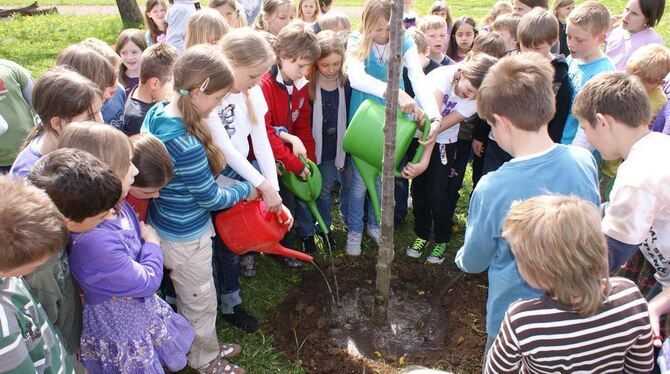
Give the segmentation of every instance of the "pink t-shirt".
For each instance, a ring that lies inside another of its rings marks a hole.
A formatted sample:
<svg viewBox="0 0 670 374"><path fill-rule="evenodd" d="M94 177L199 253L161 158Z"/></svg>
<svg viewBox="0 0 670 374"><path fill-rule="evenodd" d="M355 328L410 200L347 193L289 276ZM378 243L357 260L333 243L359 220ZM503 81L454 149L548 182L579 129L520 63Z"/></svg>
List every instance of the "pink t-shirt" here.
<svg viewBox="0 0 670 374"><path fill-rule="evenodd" d="M606 55L610 57L614 63L617 71L624 71L628 60L635 50L645 45L655 43L660 44L664 44L662 39L652 28L648 28L633 34L625 30L621 27L618 27L611 31L606 40L606 46L605 51Z"/></svg>

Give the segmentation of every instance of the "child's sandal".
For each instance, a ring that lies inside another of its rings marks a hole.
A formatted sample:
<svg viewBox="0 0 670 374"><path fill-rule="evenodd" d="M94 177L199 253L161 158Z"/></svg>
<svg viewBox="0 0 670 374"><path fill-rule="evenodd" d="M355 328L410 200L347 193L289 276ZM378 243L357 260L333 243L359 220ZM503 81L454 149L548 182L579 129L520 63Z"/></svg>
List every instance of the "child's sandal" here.
<svg viewBox="0 0 670 374"><path fill-rule="evenodd" d="M217 357L208 365L204 372L206 374L245 374L245 370L235 365L220 357Z"/></svg>
<svg viewBox="0 0 670 374"><path fill-rule="evenodd" d="M222 341L219 345L220 349L220 357L225 358L231 358L237 356L241 351L241 347L239 344L231 343L223 343Z"/></svg>

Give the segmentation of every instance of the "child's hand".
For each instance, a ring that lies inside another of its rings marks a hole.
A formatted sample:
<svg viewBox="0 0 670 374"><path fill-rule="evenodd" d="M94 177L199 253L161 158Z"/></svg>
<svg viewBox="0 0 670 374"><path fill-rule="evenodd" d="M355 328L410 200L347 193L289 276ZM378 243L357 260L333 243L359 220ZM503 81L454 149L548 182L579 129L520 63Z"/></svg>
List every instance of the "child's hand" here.
<svg viewBox="0 0 670 374"><path fill-rule="evenodd" d="M414 113L417 109L416 104L413 98L410 97L407 93L402 90L399 90L398 95L398 104L401 108L404 113Z"/></svg>
<svg viewBox="0 0 670 374"><path fill-rule="evenodd" d="M266 211L273 212L277 213L281 211L282 203L282 199L278 192L273 188L267 180L266 180L258 186L260 193L261 197L265 203Z"/></svg>
<svg viewBox="0 0 670 374"><path fill-rule="evenodd" d="M437 136L440 131L441 121L435 121L431 122L431 126L429 130L429 132L425 141L419 140L420 143L426 145L426 146L431 144L435 142Z"/></svg>
<svg viewBox="0 0 670 374"><path fill-rule="evenodd" d="M160 239L158 235L153 227L143 222L139 222L140 226L141 236L144 241L144 242L158 244L156 245L160 245Z"/></svg>
<svg viewBox="0 0 670 374"><path fill-rule="evenodd" d="M258 199L259 195L257 190L256 188L252 188L250 193L249 194L245 199L247 201L252 201Z"/></svg>
<svg viewBox="0 0 670 374"><path fill-rule="evenodd" d="M484 143L480 141L473 139L472 144L472 148L473 152L476 156L481 157L483 156L484 148Z"/></svg>
<svg viewBox="0 0 670 374"><path fill-rule="evenodd" d="M302 141L298 137L294 136L293 136L290 141L294 155L299 156L301 155L306 157L307 153L306 149Z"/></svg>
<svg viewBox="0 0 670 374"><path fill-rule="evenodd" d="M309 167L305 166L301 172L300 172L298 176L303 180L307 180L307 179L311 174Z"/></svg>
<svg viewBox="0 0 670 374"><path fill-rule="evenodd" d="M277 212L277 216L280 224L283 224L288 225L288 230L290 230L291 229L294 222L294 220L291 213L287 207L282 204L281 208L281 212ZM282 211L285 215L287 219L282 219Z"/></svg>
<svg viewBox="0 0 670 374"><path fill-rule="evenodd" d="M427 169L428 163L422 161L416 164L412 163L407 163L401 172L402 176L406 179L411 179L415 178L424 172Z"/></svg>

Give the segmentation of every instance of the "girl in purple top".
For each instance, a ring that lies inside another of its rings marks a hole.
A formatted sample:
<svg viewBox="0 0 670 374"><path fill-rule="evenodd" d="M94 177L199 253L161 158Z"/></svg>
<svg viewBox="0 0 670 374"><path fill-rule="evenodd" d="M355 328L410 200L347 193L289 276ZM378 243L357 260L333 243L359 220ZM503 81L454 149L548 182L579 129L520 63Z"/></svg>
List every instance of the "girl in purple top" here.
<svg viewBox="0 0 670 374"><path fill-rule="evenodd" d="M665 0L629 0L624 10L622 24L618 27L611 31L606 40L605 54L611 58L615 65L618 71L624 71L629 58L635 50L645 45L654 43L663 44L662 38L654 31L653 27L659 23L663 14L665 4Z"/></svg>
<svg viewBox="0 0 670 374"><path fill-rule="evenodd" d="M33 90L33 107L41 121L31 130L26 139L10 170L11 174L25 178L40 158L56 149L59 137L66 125L71 122L82 121L92 121L102 123L101 109L102 105L102 94L95 84L75 71L60 65L48 71L37 82Z"/></svg>
<svg viewBox="0 0 670 374"><path fill-rule="evenodd" d="M83 331L81 341L81 360L90 373L116 372L129 373L163 373L165 366L171 371L177 371L185 367L187 354L194 339L194 331L190 324L155 294L161 283L163 268L163 258L160 246L160 239L152 227L138 221L132 209L124 200L138 170L133 166L131 144L123 132L107 126L87 126L80 124L71 124L63 133L59 142L59 148L76 148L88 151L110 165L122 182L122 196L119 204L102 223L90 231L70 234L70 265L75 278L79 283L84 293Z"/></svg>

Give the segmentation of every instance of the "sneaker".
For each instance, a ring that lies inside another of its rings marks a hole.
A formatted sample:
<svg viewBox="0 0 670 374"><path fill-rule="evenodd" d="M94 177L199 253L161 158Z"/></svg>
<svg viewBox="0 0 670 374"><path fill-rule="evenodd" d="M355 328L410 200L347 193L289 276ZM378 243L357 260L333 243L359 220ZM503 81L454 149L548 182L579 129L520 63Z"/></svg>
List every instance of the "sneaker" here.
<svg viewBox="0 0 670 374"><path fill-rule="evenodd" d="M308 254L312 254L316 252L316 247L315 242L313 234L312 236L307 236L302 238L301 241L301 251Z"/></svg>
<svg viewBox="0 0 670 374"><path fill-rule="evenodd" d="M366 231L367 235L377 244L379 244L380 240L380 234L381 234L379 226L372 226L368 225Z"/></svg>
<svg viewBox="0 0 670 374"><path fill-rule="evenodd" d="M428 256L427 261L428 262L432 264L442 264L445 258L446 243L439 243L434 246L432 251L430 255Z"/></svg>
<svg viewBox="0 0 670 374"><path fill-rule="evenodd" d="M256 271L255 256L249 254L241 257L240 262L240 266L241 274L246 277L252 277L256 275Z"/></svg>
<svg viewBox="0 0 670 374"><path fill-rule="evenodd" d="M407 247L406 252L407 256L414 258L418 258L421 257L423 250L425 250L428 246L428 241L423 239L419 237L417 237L411 246Z"/></svg>
<svg viewBox="0 0 670 374"><path fill-rule="evenodd" d="M239 304L234 307L233 313L229 314L222 314L223 318L231 325L249 333L257 331L260 327L260 324L257 318L250 314Z"/></svg>
<svg viewBox="0 0 670 374"><path fill-rule="evenodd" d="M346 249L347 254L351 256L359 256L361 253L361 249L362 233L349 232L347 236L347 240Z"/></svg>

